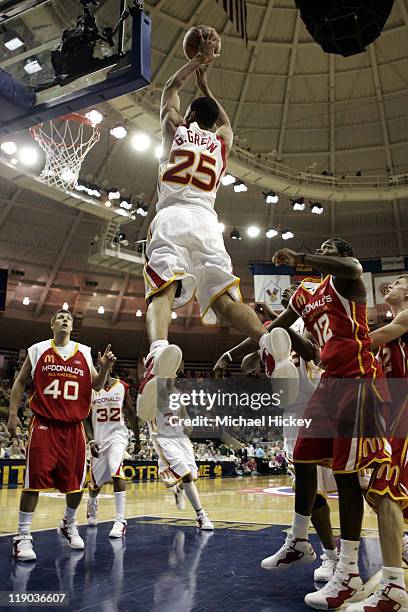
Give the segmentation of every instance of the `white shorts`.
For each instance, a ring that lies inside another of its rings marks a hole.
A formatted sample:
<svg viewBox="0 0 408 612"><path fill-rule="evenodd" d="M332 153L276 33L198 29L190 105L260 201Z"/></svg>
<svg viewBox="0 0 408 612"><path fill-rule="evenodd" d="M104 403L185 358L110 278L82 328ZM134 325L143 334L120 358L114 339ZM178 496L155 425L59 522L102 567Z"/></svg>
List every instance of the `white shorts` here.
<svg viewBox="0 0 408 612"><path fill-rule="evenodd" d="M159 458L158 460L159 476L168 487L173 486L185 476L191 474L194 481L198 476L198 469L195 462L194 451L191 442L187 437L179 438L169 438L158 436L154 434L150 437Z"/></svg>
<svg viewBox="0 0 408 612"><path fill-rule="evenodd" d="M123 457L127 445L120 442L117 442L109 445L106 449L102 450L97 458L91 456L91 482L92 488L99 488L104 484L111 481L113 477L124 478L123 467L122 469Z"/></svg>
<svg viewBox="0 0 408 612"><path fill-rule="evenodd" d="M149 229L146 250L146 263L144 268L145 294L147 300L176 280L181 281L180 288L176 294L174 308L178 308L186 304L196 294L203 323L213 325L217 323L217 318L211 307L214 300L226 291L236 301L242 301L239 286L239 278L233 274L231 260L225 249L222 233L219 228L217 216L199 205L183 204L170 206L159 211Z"/></svg>

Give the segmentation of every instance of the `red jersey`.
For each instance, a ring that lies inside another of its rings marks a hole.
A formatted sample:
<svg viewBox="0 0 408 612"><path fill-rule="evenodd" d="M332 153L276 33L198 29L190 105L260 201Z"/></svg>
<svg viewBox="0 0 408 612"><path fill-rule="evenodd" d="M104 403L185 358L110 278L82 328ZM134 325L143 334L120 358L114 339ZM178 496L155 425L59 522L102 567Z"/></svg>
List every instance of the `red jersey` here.
<svg viewBox="0 0 408 612"><path fill-rule="evenodd" d="M378 361L380 362L387 378L408 378L408 334L405 335L386 344L381 346L378 351L377 356Z"/></svg>
<svg viewBox="0 0 408 612"><path fill-rule="evenodd" d="M312 334L321 350L321 360L324 371L323 377L344 377L348 378L371 377L376 376L376 362L370 350L371 342L367 319L367 309L366 304L357 303L342 297L334 286L333 277L329 275L317 286L314 281L307 287L304 280L290 300L290 306L304 321L306 329Z"/></svg>
<svg viewBox="0 0 408 612"><path fill-rule="evenodd" d="M70 341L66 347L55 347L53 340L47 340L31 346L28 350L32 368L31 374L33 383L33 391L30 397L29 406L34 413L51 420L70 422L79 422L86 418L89 413L91 403L92 381L92 366L91 349L86 346Z"/></svg>

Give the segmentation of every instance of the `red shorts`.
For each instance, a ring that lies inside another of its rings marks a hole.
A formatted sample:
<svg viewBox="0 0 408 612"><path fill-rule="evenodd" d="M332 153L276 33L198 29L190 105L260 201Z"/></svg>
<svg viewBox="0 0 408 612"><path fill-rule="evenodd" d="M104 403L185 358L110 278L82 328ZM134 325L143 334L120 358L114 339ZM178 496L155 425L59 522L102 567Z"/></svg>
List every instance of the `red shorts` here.
<svg viewBox="0 0 408 612"><path fill-rule="evenodd" d="M391 447L385 436L380 417L385 406L377 390L373 388L372 379L335 379L323 377L305 410L303 419L311 419L310 427L300 427L293 454L294 463L314 463L327 467L338 473L356 472L369 466L385 462L390 463Z"/></svg>
<svg viewBox="0 0 408 612"><path fill-rule="evenodd" d="M57 489L63 493L82 491L86 476L86 440L82 422L71 423L59 421L52 421L36 415L32 419L26 453L27 458L24 490L31 490L35 491L49 489Z"/></svg>

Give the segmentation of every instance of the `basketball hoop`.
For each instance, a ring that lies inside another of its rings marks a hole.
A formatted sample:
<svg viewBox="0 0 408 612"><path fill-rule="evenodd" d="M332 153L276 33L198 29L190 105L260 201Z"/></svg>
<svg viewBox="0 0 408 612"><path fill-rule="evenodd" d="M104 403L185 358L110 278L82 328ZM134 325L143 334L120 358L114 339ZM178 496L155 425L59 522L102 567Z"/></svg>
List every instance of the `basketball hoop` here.
<svg viewBox="0 0 408 612"><path fill-rule="evenodd" d="M59 117L57 121L62 123L57 126L55 122L51 120L46 124L41 124L34 126L30 130L33 137L45 153L46 162L39 179L50 186L67 191L74 189L77 184L82 163L87 154L100 138L100 129L85 117L79 114L73 113Z"/></svg>

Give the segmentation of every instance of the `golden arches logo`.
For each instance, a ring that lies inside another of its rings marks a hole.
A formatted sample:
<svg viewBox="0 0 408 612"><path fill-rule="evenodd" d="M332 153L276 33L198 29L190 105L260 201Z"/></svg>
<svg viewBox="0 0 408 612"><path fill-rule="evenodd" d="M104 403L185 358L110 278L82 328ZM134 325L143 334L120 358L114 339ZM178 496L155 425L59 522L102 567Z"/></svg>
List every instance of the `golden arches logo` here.
<svg viewBox="0 0 408 612"><path fill-rule="evenodd" d="M296 302L298 307L301 307L306 304L306 297L302 294L300 294L300 295L296 297Z"/></svg>
<svg viewBox="0 0 408 612"><path fill-rule="evenodd" d="M382 450L383 446L382 442L380 438L367 438L363 440L363 457L367 457L368 455L379 451Z"/></svg>
<svg viewBox="0 0 408 612"><path fill-rule="evenodd" d="M391 466L388 464L382 464L379 469L377 475L377 480L384 479L395 486L398 484L400 476L400 469L398 465Z"/></svg>
<svg viewBox="0 0 408 612"><path fill-rule="evenodd" d="M47 356L46 354L44 361L45 363L49 363L54 364L55 358L54 360L54 355L50 354L48 354Z"/></svg>

